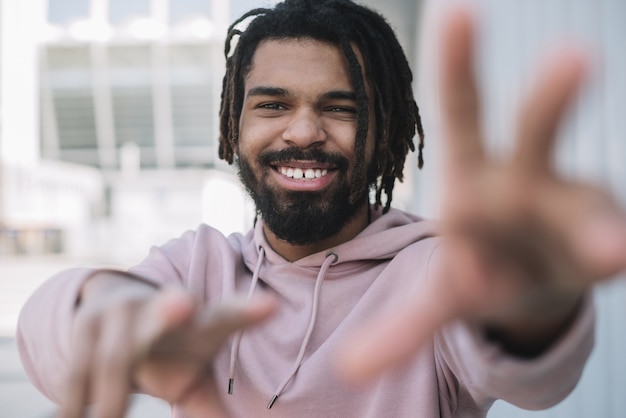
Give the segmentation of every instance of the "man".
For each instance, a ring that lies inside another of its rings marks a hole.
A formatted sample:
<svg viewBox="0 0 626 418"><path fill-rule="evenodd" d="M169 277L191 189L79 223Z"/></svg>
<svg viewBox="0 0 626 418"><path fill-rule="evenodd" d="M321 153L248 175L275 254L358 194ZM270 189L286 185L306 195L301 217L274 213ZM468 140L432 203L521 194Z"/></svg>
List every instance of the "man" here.
<svg viewBox="0 0 626 418"><path fill-rule="evenodd" d="M403 163L416 130L423 139L419 116L411 91L411 71L391 29L378 14L346 0L287 0L274 8L253 10L230 28L226 51L228 60L222 99L220 157L238 164L241 179L257 206L259 218L252 232L225 237L206 225L152 250L147 258L128 272L84 269L63 272L43 285L22 310L18 339L24 365L36 386L61 405L61 417L82 417L88 403L95 401L95 417L123 417L129 392L138 390L172 402L174 417L232 416L237 417L484 417L495 399L501 398L525 408L545 408L562 400L576 384L592 345L593 315L587 291L593 283L622 270L626 262L626 220L618 207L602 191L560 178L549 164L556 128L584 75L584 61L577 52L563 51L543 70L521 113L515 151L509 160L493 161L481 147L478 97L472 71L473 23L467 11L452 12L444 25L441 88L446 137L446 193L440 225L390 208L394 181L402 178ZM244 32L238 23L254 17ZM369 189L375 189L375 203L369 204ZM238 44L229 55L235 36ZM236 296L247 292L245 302Z"/></svg>

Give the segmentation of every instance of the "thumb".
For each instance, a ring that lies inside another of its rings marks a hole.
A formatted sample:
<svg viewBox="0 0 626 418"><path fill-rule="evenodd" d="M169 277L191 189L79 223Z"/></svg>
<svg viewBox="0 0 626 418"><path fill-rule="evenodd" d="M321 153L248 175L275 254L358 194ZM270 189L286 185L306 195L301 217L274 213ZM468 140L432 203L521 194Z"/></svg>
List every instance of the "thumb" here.
<svg viewBox="0 0 626 418"><path fill-rule="evenodd" d="M138 322L141 326L136 327L137 336L137 340L140 346L145 348L167 332L172 330L190 321L193 317L196 311L196 305L191 296L181 289L173 287L165 287L148 302L141 313Z"/></svg>
<svg viewBox="0 0 626 418"><path fill-rule="evenodd" d="M607 214L603 216L595 216L585 220L575 229L575 252L586 266L595 280L605 279L626 269L626 216L614 214Z"/></svg>

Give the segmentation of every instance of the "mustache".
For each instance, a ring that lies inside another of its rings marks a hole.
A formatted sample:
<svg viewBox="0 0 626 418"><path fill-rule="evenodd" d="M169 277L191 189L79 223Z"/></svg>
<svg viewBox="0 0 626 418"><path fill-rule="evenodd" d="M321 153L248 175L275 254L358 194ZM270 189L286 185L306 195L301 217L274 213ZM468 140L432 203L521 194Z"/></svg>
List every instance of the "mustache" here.
<svg viewBox="0 0 626 418"><path fill-rule="evenodd" d="M335 167L340 170L343 171L347 170L349 163L348 159L339 153L328 153L323 151L318 148L306 149L295 147L291 147L273 151L266 151L261 153L258 158L259 162L264 165L276 165L280 163L297 160L304 161L311 161Z"/></svg>

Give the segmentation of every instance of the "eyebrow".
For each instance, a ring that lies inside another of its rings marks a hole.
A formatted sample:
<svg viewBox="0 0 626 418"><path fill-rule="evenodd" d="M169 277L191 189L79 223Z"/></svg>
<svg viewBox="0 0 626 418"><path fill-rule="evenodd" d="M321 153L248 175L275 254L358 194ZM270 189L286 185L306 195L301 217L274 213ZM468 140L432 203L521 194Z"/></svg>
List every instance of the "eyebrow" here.
<svg viewBox="0 0 626 418"><path fill-rule="evenodd" d="M356 93L353 91L331 91L322 95L323 100L324 99L334 99L347 100L356 101Z"/></svg>
<svg viewBox="0 0 626 418"><path fill-rule="evenodd" d="M290 94L286 89L277 87L260 86L252 88L248 91L246 97L258 96L289 96Z"/></svg>
<svg viewBox="0 0 626 418"><path fill-rule="evenodd" d="M260 96L272 96L276 97L281 96L291 96L291 93L286 89L278 87L262 86L257 86L249 90L246 95L247 97ZM349 100L356 101L356 93L353 91L335 90L337 91L330 91L323 94L320 98L327 100L332 99Z"/></svg>

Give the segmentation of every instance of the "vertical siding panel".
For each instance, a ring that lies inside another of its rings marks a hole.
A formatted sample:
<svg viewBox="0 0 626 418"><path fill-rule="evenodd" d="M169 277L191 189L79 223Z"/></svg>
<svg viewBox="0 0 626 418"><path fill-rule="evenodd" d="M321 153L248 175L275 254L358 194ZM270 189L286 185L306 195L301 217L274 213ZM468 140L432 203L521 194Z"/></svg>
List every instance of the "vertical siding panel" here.
<svg viewBox="0 0 626 418"><path fill-rule="evenodd" d="M626 26L624 22L626 18L626 2L618 0L604 0L604 21L605 25L604 40L606 47L605 54L603 58L605 73L605 101L606 105L605 122L607 129L607 155L611 185L616 194L620 197L622 203L626 205L626 128L624 124L626 116Z"/></svg>
<svg viewBox="0 0 626 418"><path fill-rule="evenodd" d="M623 23L626 16L626 2L617 0L603 0L604 43L606 47L604 59L605 67L604 79L605 98L606 157L610 186L619 198L622 204L626 205L626 130L624 123L626 112L626 28ZM626 316L626 282L623 276L621 281L610 284L610 290L607 297L607 315L610 320L605 338L610 339L611 353L611 374L608 388L611 392L610 405L612 417L623 417L626 413L626 362L623 357L626 352L626 328L623 323Z"/></svg>
<svg viewBox="0 0 626 418"><path fill-rule="evenodd" d="M605 92L603 78L592 72L593 77L583 92L581 100L575 110L574 119L576 150L573 163L576 175L605 182L608 175L606 168L606 133L603 118L605 111L604 100ZM590 416L611 417L610 401L613 396L610 390L609 382L612 374L611 364L613 343L610 332L611 311L608 299L610 292L605 286L596 290L595 294L598 307L597 332L597 342L592 361L586 371L581 389L576 395L581 400L576 416L583 417ZM603 55L606 49L603 43L603 34L602 3L585 0L578 0L572 4L571 31ZM601 67L591 69L598 71Z"/></svg>
<svg viewBox="0 0 626 418"><path fill-rule="evenodd" d="M514 4L507 2L488 0L482 0L481 7L483 18L483 23L480 33L478 71L478 76L481 86L490 86L484 90L483 101L484 113L483 113L485 133L489 148L494 152L500 152L510 148L511 141L512 125L514 118L514 104L518 89L515 84L514 70L520 66L523 61L523 44L518 37L510 37L496 36L504 30L519 33L516 29L520 26L519 14L523 6L521 2Z"/></svg>
<svg viewBox="0 0 626 418"><path fill-rule="evenodd" d="M582 177L603 180L607 177L605 160L606 136L603 120L603 115L605 114L604 101L603 77L598 77L598 73L601 72L601 65L596 68L592 67L592 75L582 92L582 99L574 112L575 140L576 144L575 163L576 173ZM602 41L603 36L602 7L601 3L592 2L587 0L576 0L571 3L572 12L571 31L575 38L582 38L584 44L590 44L592 50L596 50L603 55L605 48Z"/></svg>

